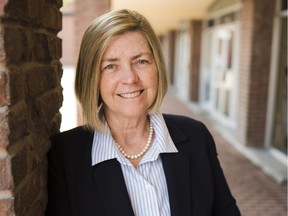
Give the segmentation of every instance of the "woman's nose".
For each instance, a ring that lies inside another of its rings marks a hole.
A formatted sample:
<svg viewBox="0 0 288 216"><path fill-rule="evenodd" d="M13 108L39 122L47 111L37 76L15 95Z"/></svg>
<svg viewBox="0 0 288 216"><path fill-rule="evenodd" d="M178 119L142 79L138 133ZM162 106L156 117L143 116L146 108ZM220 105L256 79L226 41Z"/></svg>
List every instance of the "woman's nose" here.
<svg viewBox="0 0 288 216"><path fill-rule="evenodd" d="M139 79L137 72L135 71L131 65L124 67L122 73L123 71L122 82L125 84L132 84L136 83Z"/></svg>

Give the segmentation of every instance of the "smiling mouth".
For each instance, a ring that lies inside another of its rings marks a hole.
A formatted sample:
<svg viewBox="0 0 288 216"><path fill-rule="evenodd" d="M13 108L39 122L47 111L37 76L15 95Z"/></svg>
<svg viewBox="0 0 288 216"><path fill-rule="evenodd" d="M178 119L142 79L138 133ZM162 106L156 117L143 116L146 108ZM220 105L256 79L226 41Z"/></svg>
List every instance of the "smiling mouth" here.
<svg viewBox="0 0 288 216"><path fill-rule="evenodd" d="M117 94L119 96L123 98L130 99L130 98L134 98L140 95L145 90L139 90L141 91L136 91L131 93L127 93Z"/></svg>

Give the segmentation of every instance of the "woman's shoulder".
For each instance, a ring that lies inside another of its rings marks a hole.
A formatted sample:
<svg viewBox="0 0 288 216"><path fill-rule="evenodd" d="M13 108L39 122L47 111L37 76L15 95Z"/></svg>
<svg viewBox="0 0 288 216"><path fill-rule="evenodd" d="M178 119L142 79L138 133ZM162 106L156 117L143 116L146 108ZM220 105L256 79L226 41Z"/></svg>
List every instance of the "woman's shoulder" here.
<svg viewBox="0 0 288 216"><path fill-rule="evenodd" d="M68 148L69 150L67 151L73 151L81 148L88 145L88 146L92 144L94 132L93 132L89 130L85 127L84 126L81 126L65 131L56 134L51 137L52 148L54 147L60 151L64 151L66 152Z"/></svg>
<svg viewBox="0 0 288 216"><path fill-rule="evenodd" d="M177 146L177 148L182 150L185 149L189 149L194 152L198 154L205 152L212 147L214 150L214 141L212 136L205 124L198 120L186 116L165 114L164 117L167 127L172 139ZM183 143L180 145L178 144ZM189 148L186 147L189 146Z"/></svg>
<svg viewBox="0 0 288 216"><path fill-rule="evenodd" d="M197 127L198 126L203 126L203 123L200 121L190 117L182 115L170 114L163 114L164 119L166 123L174 124L179 125L192 125Z"/></svg>
<svg viewBox="0 0 288 216"><path fill-rule="evenodd" d="M189 137L193 137L198 136L196 137L206 136L210 133L206 126L203 122L200 121L187 116L171 114L163 114L163 116L170 134L175 134L175 130L179 134L180 131L185 134Z"/></svg>
<svg viewBox="0 0 288 216"><path fill-rule="evenodd" d="M85 137L89 137L89 136L93 135L93 132L89 130L84 126L79 126L74 128L73 128L56 134L52 136L52 138L57 139L72 139L72 140Z"/></svg>

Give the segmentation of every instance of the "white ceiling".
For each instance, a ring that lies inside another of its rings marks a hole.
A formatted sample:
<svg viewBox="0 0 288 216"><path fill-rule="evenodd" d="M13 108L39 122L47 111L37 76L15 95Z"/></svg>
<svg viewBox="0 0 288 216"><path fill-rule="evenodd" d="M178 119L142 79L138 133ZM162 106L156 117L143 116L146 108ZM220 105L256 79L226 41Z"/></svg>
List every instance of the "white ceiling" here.
<svg viewBox="0 0 288 216"><path fill-rule="evenodd" d="M181 22L186 20L193 19L198 19L203 18L208 7L214 0L111 0L111 9L117 9L126 8L134 10L139 12L147 17L158 34L164 33L169 30L177 28Z"/></svg>

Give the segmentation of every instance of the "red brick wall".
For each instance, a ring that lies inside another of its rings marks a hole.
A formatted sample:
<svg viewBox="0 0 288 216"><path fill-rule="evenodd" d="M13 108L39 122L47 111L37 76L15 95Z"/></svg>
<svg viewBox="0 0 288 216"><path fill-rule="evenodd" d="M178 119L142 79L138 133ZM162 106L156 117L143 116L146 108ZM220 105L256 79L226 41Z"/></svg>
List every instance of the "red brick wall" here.
<svg viewBox="0 0 288 216"><path fill-rule="evenodd" d="M62 55L61 62L65 67L65 65L69 65L70 66L75 64L74 59L75 61L75 31L75 4L73 1L62 9L63 15L62 19L63 25L63 29L59 32L58 36L62 39Z"/></svg>
<svg viewBox="0 0 288 216"><path fill-rule="evenodd" d="M191 39L191 53L189 66L190 74L190 88L189 92L190 96L190 100L193 101L197 102L199 99L199 92L200 72L200 67L201 47L201 39L202 25L202 21L198 20L194 20L190 22L190 27L189 31Z"/></svg>
<svg viewBox="0 0 288 216"><path fill-rule="evenodd" d="M76 60L78 56L80 43L83 35L87 28L91 23L94 19L101 15L110 10L110 0L96 0L98 1L92 0L75 0L75 8L76 18L75 16L76 30L76 56Z"/></svg>
<svg viewBox="0 0 288 216"><path fill-rule="evenodd" d="M238 117L239 129L237 133L240 141L250 146L261 146L264 142L267 106L269 79L272 35L275 1L267 0L243 0L240 16L241 28L241 36L240 47L241 51L240 56L239 87L239 103Z"/></svg>
<svg viewBox="0 0 288 216"><path fill-rule="evenodd" d="M169 80L170 84L174 85L174 66L175 42L175 31L173 30L171 30L166 33L167 34L161 35L159 37L163 51L164 56L167 69L168 77L169 75Z"/></svg>
<svg viewBox="0 0 288 216"><path fill-rule="evenodd" d="M47 167L46 154L50 146L49 137L59 130L61 117L59 111L62 101L60 82L62 71L60 62L61 52L61 40L56 36L62 26L60 8L62 4L62 0L25 0L17 1L7 0L0 3L0 126L0 215L12 215L39 216L44 215L47 197L46 190L46 177Z"/></svg>
<svg viewBox="0 0 288 216"><path fill-rule="evenodd" d="M251 64L252 48L252 31L254 26L253 22L253 2L250 0L244 0L243 3L240 14L240 18L241 28L240 35L241 33L240 39L239 74L238 76L239 80L239 85L238 83L239 89L238 98L239 98L238 102L239 106L238 111L238 125L239 129L237 134L241 143L246 143L247 132L248 124L248 114L249 90L250 76L249 76Z"/></svg>
<svg viewBox="0 0 288 216"><path fill-rule="evenodd" d="M174 30L170 30L167 34L168 46L168 51L167 56L168 54L167 66L167 70L170 78L170 82L173 86L174 82L174 65L175 43L175 32Z"/></svg>

